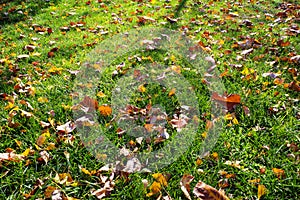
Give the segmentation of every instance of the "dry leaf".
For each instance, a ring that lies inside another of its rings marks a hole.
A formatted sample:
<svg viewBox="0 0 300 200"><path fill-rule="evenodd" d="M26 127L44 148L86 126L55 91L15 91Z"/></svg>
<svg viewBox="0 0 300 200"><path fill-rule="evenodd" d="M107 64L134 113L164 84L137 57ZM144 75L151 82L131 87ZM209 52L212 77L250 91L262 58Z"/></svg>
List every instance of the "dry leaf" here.
<svg viewBox="0 0 300 200"><path fill-rule="evenodd" d="M257 193L258 200L264 195L266 194L267 190L265 186L261 184L259 184L258 187L258 195Z"/></svg>
<svg viewBox="0 0 300 200"><path fill-rule="evenodd" d="M154 178L155 178L157 182L158 182L163 186L167 186L167 179L163 174L159 173L156 173L152 175L153 177Z"/></svg>
<svg viewBox="0 0 300 200"><path fill-rule="evenodd" d="M190 193L190 184L194 178L192 175L184 175L181 179L180 183L181 189L185 195L187 199L191 200L191 197L189 193Z"/></svg>
<svg viewBox="0 0 300 200"><path fill-rule="evenodd" d="M67 123L56 127L57 130L60 131L67 133L69 133L73 131L76 127L75 123L74 123L70 121L68 122Z"/></svg>
<svg viewBox="0 0 300 200"><path fill-rule="evenodd" d="M8 152L10 153L0 153L0 162L4 160L14 161L23 160L24 156L22 155L16 154L12 152Z"/></svg>
<svg viewBox="0 0 300 200"><path fill-rule="evenodd" d="M279 179L283 177L284 177L284 170L277 168L272 168L272 170L277 177Z"/></svg>
<svg viewBox="0 0 300 200"><path fill-rule="evenodd" d="M216 101L226 107L229 111L233 109L235 105L241 104L240 103L241 99L240 95L236 94L231 94L226 96L222 96L218 94L215 92L213 92L212 95L212 100Z"/></svg>
<svg viewBox="0 0 300 200"><path fill-rule="evenodd" d="M150 192L145 196L149 197L154 195L160 192L162 187L160 183L156 181L154 181L150 187L149 190L150 188Z"/></svg>
<svg viewBox="0 0 300 200"><path fill-rule="evenodd" d="M202 200L229 200L229 199L226 195L212 187L206 184L201 181L199 181L196 185L193 191L193 194L197 196L196 197L201 199Z"/></svg>

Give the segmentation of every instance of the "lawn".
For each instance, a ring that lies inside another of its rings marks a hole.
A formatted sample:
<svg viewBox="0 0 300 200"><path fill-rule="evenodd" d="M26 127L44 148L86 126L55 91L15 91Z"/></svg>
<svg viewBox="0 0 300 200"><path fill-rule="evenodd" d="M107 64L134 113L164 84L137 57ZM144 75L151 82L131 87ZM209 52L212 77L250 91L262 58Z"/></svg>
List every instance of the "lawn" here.
<svg viewBox="0 0 300 200"><path fill-rule="evenodd" d="M219 199L300 199L300 110L299 106L300 88L299 72L300 60L300 4L295 1L256 1L158 1L129 0L123 1L89 0L31 0L0 0L0 194L0 199L184 199L201 199L201 193Z"/></svg>

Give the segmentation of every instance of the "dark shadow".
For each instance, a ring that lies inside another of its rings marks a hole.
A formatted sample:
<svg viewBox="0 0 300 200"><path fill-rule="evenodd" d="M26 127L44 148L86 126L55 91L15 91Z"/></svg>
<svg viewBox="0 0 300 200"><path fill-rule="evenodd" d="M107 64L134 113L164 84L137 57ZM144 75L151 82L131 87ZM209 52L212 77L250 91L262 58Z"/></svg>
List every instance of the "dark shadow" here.
<svg viewBox="0 0 300 200"><path fill-rule="evenodd" d="M47 7L53 4L57 4L60 0L0 0L0 26L8 24L12 24L16 23L20 21L23 21L41 12L42 9Z"/></svg>

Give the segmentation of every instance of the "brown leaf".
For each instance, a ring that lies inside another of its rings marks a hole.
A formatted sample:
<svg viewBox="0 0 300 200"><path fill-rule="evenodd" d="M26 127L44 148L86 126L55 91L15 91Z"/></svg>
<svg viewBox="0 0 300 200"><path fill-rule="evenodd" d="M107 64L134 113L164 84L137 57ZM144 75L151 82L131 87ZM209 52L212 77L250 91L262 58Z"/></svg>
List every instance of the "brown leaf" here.
<svg viewBox="0 0 300 200"><path fill-rule="evenodd" d="M190 184L194 178L192 175L184 175L181 179L180 183L181 189L185 195L187 199L191 200L190 191L191 187L190 189Z"/></svg>
<svg viewBox="0 0 300 200"><path fill-rule="evenodd" d="M48 186L45 191L44 194L46 199L47 197L47 199L50 198L51 198L53 191L54 191L58 188L56 188L52 186Z"/></svg>
<svg viewBox="0 0 300 200"><path fill-rule="evenodd" d="M91 112L97 109L98 109L98 104L97 100L93 99L88 96L85 96L83 100L84 101L79 102L81 103L79 104L85 108L82 108L82 110L87 112Z"/></svg>
<svg viewBox="0 0 300 200"><path fill-rule="evenodd" d="M40 135L37 140L36 143L38 146L43 146L44 142L46 141L46 137L44 135Z"/></svg>
<svg viewBox="0 0 300 200"><path fill-rule="evenodd" d="M241 101L240 95L236 94L232 94L225 96L221 96L215 92L213 92L212 95L212 100L216 101L221 104L227 108L228 111L233 110L234 106L240 104L240 99Z"/></svg>
<svg viewBox="0 0 300 200"><path fill-rule="evenodd" d="M42 151L39 153L41 157L37 159L39 160L38 161L42 162L46 162L44 163L47 164L50 158L50 155L46 152L48 151Z"/></svg>
<svg viewBox="0 0 300 200"><path fill-rule="evenodd" d="M24 156L22 155L16 154L12 152L14 151L12 151L8 153L0 153L0 162L4 160L13 161L23 160L24 158Z"/></svg>
<svg viewBox="0 0 300 200"><path fill-rule="evenodd" d="M202 200L229 200L229 199L226 195L212 187L206 184L201 181L199 181L196 185L193 191L193 193L196 197L201 199Z"/></svg>
<svg viewBox="0 0 300 200"><path fill-rule="evenodd" d="M281 47L286 47L290 45L290 42L288 41L284 42L283 40L279 40L278 42L277 40L277 45Z"/></svg>
<svg viewBox="0 0 300 200"><path fill-rule="evenodd" d="M295 81L291 82L289 85L289 89L293 90L297 92L300 92L300 88L299 84Z"/></svg>
<svg viewBox="0 0 300 200"><path fill-rule="evenodd" d="M56 127L57 130L65 133L69 133L73 131L76 127L75 123L74 123L70 121L68 122L67 123Z"/></svg>
<svg viewBox="0 0 300 200"><path fill-rule="evenodd" d="M55 57L54 56L54 52L50 51L50 53L49 51L47 55L48 57L49 58Z"/></svg>

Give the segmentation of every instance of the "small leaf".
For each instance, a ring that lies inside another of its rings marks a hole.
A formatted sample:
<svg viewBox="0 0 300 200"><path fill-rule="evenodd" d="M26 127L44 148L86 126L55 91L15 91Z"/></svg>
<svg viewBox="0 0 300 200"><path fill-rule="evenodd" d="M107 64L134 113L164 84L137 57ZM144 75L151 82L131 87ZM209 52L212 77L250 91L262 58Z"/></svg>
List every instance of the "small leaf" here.
<svg viewBox="0 0 300 200"><path fill-rule="evenodd" d="M159 173L156 173L152 175L153 177L154 178L155 178L157 182L158 182L163 186L167 186L167 180L165 176L163 174Z"/></svg>
<svg viewBox="0 0 300 200"><path fill-rule="evenodd" d="M110 116L112 113L112 108L110 106L106 105L101 105L98 109L101 115L104 116Z"/></svg>
<svg viewBox="0 0 300 200"><path fill-rule="evenodd" d="M194 178L192 175L184 175L181 179L180 183L181 189L186 197L187 199L191 200L190 191L191 187L190 189L190 184Z"/></svg>
<svg viewBox="0 0 300 200"><path fill-rule="evenodd" d="M264 195L267 193L267 190L265 186L261 184L259 184L258 187L258 195L257 193L258 200Z"/></svg>
<svg viewBox="0 0 300 200"><path fill-rule="evenodd" d="M150 187L149 190L150 188L150 192L145 196L150 197L160 192L162 188L161 184L159 182L155 181L154 181Z"/></svg>

